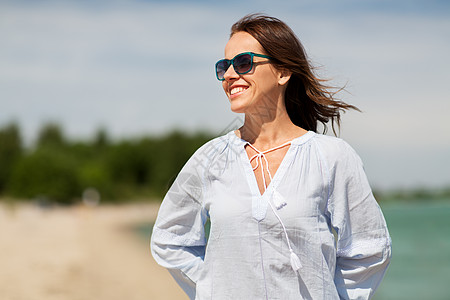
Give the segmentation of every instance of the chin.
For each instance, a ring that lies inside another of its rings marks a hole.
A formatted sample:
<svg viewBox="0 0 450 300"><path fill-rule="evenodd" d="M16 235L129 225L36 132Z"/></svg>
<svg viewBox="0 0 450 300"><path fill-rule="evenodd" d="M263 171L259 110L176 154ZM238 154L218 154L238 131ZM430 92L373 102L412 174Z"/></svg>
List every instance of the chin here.
<svg viewBox="0 0 450 300"><path fill-rule="evenodd" d="M245 113L245 106L239 105L238 105L231 103L231 104L230 108L232 112L237 113Z"/></svg>
<svg viewBox="0 0 450 300"><path fill-rule="evenodd" d="M231 109L232 112L237 114L244 113L246 112L242 110Z"/></svg>
<svg viewBox="0 0 450 300"><path fill-rule="evenodd" d="M249 101L245 99L233 99L235 100L230 100L230 108L232 112L237 113L245 113L249 108Z"/></svg>

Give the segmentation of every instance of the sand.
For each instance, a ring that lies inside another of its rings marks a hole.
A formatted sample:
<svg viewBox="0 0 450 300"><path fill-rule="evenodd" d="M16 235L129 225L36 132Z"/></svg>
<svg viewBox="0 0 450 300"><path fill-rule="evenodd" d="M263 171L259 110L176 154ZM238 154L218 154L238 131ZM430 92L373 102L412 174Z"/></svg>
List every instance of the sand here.
<svg viewBox="0 0 450 300"><path fill-rule="evenodd" d="M166 270L155 263L149 251L149 240L139 235L131 229L135 225L153 222L158 208L158 204L137 204L122 206L108 206L88 207L81 205L67 208L41 208L28 204L10 206L0 202L0 299L5 300L113 300L188 299Z"/></svg>

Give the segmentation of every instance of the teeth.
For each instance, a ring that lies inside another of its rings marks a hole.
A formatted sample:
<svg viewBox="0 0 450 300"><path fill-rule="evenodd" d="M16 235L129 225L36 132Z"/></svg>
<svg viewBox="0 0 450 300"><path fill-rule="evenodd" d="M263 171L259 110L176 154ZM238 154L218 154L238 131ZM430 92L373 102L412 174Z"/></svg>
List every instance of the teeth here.
<svg viewBox="0 0 450 300"><path fill-rule="evenodd" d="M236 87L234 88L230 91L230 93L231 95L241 92L247 89L243 87Z"/></svg>

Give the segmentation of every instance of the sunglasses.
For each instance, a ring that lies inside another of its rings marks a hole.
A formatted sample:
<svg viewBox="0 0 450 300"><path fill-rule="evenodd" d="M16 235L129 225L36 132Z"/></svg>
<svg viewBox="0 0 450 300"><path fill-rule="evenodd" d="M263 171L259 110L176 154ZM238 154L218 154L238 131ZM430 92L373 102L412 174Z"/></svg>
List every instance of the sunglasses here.
<svg viewBox="0 0 450 300"><path fill-rule="evenodd" d="M232 59L224 59L220 60L215 64L216 76L218 80L222 81L224 80L224 76L229 67L232 65L236 73L241 75L247 73L251 71L253 67L253 56L271 59L272 58L266 55L258 54L251 52L245 52L237 55Z"/></svg>

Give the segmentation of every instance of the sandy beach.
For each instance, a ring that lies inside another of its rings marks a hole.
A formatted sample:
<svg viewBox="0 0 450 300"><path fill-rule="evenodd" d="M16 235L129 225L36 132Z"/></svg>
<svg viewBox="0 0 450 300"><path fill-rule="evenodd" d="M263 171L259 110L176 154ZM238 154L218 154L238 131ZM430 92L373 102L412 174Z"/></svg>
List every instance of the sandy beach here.
<svg viewBox="0 0 450 300"><path fill-rule="evenodd" d="M140 236L130 228L138 224L153 223L159 204L131 204L133 205L87 207L82 205L71 207L41 208L29 204L9 205L0 202L0 300L107 300L188 299L166 270L155 263L149 252L149 240Z"/></svg>

